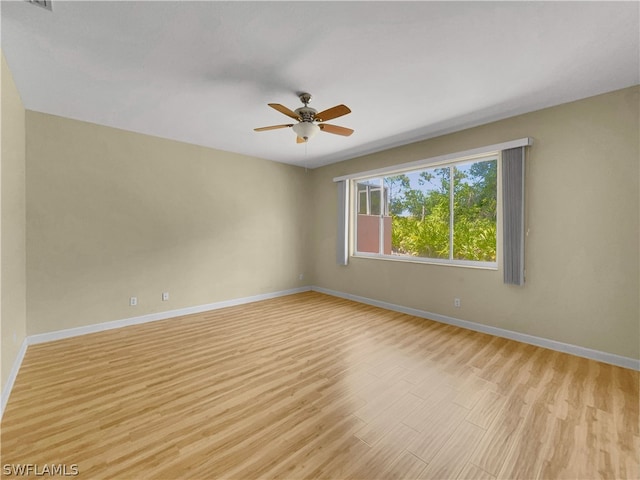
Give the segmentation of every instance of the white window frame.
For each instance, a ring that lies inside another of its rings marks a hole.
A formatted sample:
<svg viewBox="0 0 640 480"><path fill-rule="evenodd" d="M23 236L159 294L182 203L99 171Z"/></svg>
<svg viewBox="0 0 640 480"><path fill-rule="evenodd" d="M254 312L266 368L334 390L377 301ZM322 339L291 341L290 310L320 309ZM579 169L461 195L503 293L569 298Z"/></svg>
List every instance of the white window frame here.
<svg viewBox="0 0 640 480"><path fill-rule="evenodd" d="M350 211L351 224L354 232L353 239L350 249L353 257L371 258L404 262L449 265L497 270L498 266L497 260L499 247L498 242L499 235L497 231L499 223L498 219L501 201L500 195L501 169L500 150L488 153L451 160L413 165L409 168L391 169L384 173L362 177L351 178L353 189L357 191L357 183L373 179L382 179L386 176L390 176L430 169L447 167L453 169L456 165L495 160L497 169L496 193L497 197L496 218L496 261L491 262L455 259L453 255L453 230L455 218L453 214L454 194L454 189L450 189L449 210L450 214L449 221L449 258L443 259L437 258L397 255L390 255L382 253L361 252L357 250L357 240L358 236L357 227L358 203ZM383 220L385 215L380 214L379 219L380 223L379 232L379 243L381 251L384 237ZM356 202L360 201L356 198Z"/></svg>

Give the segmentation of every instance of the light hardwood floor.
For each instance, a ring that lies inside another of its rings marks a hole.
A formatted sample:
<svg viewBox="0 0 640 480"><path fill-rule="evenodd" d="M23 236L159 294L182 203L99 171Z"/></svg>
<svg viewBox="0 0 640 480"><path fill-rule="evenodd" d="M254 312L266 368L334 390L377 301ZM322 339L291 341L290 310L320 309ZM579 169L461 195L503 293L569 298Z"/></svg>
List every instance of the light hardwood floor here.
<svg viewBox="0 0 640 480"><path fill-rule="evenodd" d="M639 430L637 372L316 293L309 292L256 303L32 346L28 350L2 420L2 464L76 464L82 479L236 479L272 478L393 479L553 479L638 478Z"/></svg>

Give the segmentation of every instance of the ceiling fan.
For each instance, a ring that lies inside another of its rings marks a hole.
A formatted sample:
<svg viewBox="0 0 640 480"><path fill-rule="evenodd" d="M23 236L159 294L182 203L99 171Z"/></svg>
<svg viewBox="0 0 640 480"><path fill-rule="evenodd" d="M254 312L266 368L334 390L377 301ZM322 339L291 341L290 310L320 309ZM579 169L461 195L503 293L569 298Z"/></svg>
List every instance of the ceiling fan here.
<svg viewBox="0 0 640 480"><path fill-rule="evenodd" d="M324 122L350 113L352 111L346 106L341 104L320 112L308 106L311 96L309 93L299 93L299 97L304 106L293 111L283 105L275 103L268 103L269 106L289 117L298 121L298 124L286 124L255 128L256 132L291 127L297 136L297 143L305 143L319 131L345 136L349 136L355 131L345 127L319 122Z"/></svg>

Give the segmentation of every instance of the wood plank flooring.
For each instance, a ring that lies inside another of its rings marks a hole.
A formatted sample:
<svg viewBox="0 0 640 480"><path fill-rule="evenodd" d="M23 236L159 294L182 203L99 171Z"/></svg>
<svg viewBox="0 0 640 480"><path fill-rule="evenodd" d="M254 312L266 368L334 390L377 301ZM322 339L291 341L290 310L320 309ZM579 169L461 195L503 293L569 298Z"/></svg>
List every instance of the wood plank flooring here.
<svg viewBox="0 0 640 480"><path fill-rule="evenodd" d="M287 297L89 335L29 347L4 414L1 435L2 464L76 465L82 479L493 479L637 479L640 444L638 403L639 373L632 371L309 291Z"/></svg>

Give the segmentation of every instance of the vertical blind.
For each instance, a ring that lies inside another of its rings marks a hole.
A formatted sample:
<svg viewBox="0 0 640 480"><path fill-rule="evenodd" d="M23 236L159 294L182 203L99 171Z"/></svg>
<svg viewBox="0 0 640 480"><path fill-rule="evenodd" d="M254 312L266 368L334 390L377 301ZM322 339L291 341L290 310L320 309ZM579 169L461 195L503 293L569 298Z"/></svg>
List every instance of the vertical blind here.
<svg viewBox="0 0 640 480"><path fill-rule="evenodd" d="M348 261L348 212L349 198L348 191L349 181L347 180L336 181L337 189L337 216L338 220L337 231L337 265L347 265Z"/></svg>
<svg viewBox="0 0 640 480"><path fill-rule="evenodd" d="M523 146L502 151L503 226L503 262L504 284L523 285L525 280L524 275L524 193L525 151Z"/></svg>

